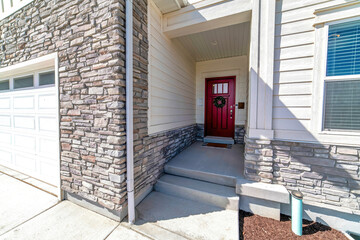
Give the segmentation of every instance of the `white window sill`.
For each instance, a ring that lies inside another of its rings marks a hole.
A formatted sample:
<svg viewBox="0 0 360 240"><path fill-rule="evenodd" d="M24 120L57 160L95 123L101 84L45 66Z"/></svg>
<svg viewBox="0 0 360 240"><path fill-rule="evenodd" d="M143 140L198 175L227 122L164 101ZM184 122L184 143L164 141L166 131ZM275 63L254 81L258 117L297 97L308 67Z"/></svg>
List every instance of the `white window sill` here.
<svg viewBox="0 0 360 240"><path fill-rule="evenodd" d="M360 132L346 131L322 131L317 134L322 135L326 135L343 136L360 136Z"/></svg>

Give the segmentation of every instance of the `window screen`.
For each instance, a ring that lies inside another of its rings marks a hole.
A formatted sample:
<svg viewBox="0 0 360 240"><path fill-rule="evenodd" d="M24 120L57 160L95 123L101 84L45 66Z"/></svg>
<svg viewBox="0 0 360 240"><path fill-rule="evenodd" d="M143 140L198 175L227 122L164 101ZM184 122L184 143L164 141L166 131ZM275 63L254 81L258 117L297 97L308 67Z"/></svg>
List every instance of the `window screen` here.
<svg viewBox="0 0 360 240"><path fill-rule="evenodd" d="M0 91L9 90L9 80L3 80L5 81L0 81Z"/></svg>
<svg viewBox="0 0 360 240"><path fill-rule="evenodd" d="M15 78L14 81L14 89L25 88L29 87L33 87L33 76L31 75L32 76L28 76L19 78Z"/></svg>
<svg viewBox="0 0 360 240"><path fill-rule="evenodd" d="M360 79L355 81L331 81L325 83L325 107L324 126L325 130L337 129L342 130L360 130Z"/></svg>
<svg viewBox="0 0 360 240"><path fill-rule="evenodd" d="M360 74L360 20L358 21L353 21L345 23L329 25L328 42L327 71L326 69L327 76L332 76L349 75Z"/></svg>
<svg viewBox="0 0 360 240"><path fill-rule="evenodd" d="M53 72L49 72L47 73L43 73L39 74L39 84L40 86L47 85L55 84L55 73Z"/></svg>

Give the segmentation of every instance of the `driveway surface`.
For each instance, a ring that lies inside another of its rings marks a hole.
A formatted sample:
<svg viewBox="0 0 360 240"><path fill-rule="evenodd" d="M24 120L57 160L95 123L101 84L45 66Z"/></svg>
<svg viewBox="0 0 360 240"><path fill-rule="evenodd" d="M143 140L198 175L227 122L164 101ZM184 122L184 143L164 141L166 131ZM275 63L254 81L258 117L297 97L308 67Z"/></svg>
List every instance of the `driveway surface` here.
<svg viewBox="0 0 360 240"><path fill-rule="evenodd" d="M57 198L45 192L31 186L7 175L0 173L0 236L2 235L11 229L23 223L53 206L58 202Z"/></svg>
<svg viewBox="0 0 360 240"><path fill-rule="evenodd" d="M123 240L127 239L144 240L148 238L128 228L121 225L117 222L67 201L58 202L57 198L32 186L7 175L0 173L0 240L6 240L80 240Z"/></svg>

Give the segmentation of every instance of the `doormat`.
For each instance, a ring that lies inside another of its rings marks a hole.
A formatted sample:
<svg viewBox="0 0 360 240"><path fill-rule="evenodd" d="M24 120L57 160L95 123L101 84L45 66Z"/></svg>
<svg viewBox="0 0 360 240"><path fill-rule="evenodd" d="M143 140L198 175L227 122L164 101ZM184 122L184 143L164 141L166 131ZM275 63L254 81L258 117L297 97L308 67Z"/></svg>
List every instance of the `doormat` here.
<svg viewBox="0 0 360 240"><path fill-rule="evenodd" d="M227 144L213 143L204 143L203 146L213 147L220 148L224 148L231 149L232 144L231 146L231 144Z"/></svg>

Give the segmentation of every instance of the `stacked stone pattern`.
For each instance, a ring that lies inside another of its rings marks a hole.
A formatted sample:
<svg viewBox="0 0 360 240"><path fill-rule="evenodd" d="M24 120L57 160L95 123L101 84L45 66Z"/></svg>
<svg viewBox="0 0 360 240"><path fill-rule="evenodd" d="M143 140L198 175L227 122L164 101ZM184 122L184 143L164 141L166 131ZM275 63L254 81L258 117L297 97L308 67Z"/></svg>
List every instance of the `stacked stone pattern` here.
<svg viewBox="0 0 360 240"><path fill-rule="evenodd" d="M120 211L126 199L125 162L125 56L124 48L125 24L125 0L69 0L65 1L43 0L36 0L0 22L0 67L12 65L52 53L57 52L59 65L60 119L61 167L61 186L63 190L70 192L97 203L111 210Z"/></svg>
<svg viewBox="0 0 360 240"><path fill-rule="evenodd" d="M247 138L245 148L245 177L251 180L284 185L289 190L300 190L304 195L304 199L309 202L316 202L351 209L360 214L360 162L359 158L360 154L360 147L355 147L309 143L252 139Z"/></svg>

